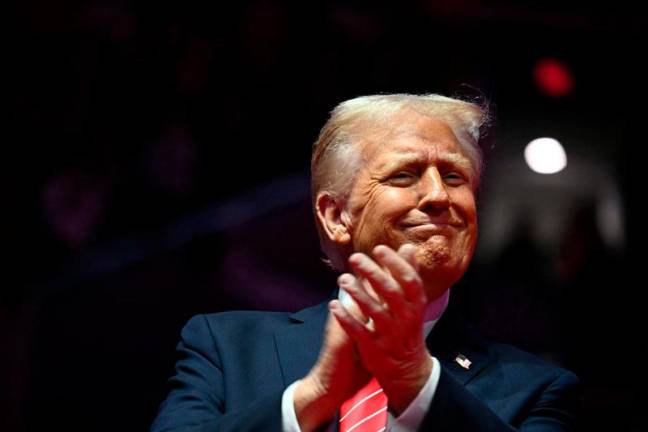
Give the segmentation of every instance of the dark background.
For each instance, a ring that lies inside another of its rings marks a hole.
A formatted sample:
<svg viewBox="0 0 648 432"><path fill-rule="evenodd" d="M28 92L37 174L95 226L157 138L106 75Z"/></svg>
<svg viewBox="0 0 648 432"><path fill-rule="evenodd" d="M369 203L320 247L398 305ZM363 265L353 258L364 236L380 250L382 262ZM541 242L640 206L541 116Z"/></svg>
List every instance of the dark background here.
<svg viewBox="0 0 648 432"><path fill-rule="evenodd" d="M309 159L311 146L332 107L345 99L366 94L394 92L483 95L493 101L497 120L490 137L489 160L480 197L480 243L472 267L451 295L487 335L522 347L577 372L584 384L580 430L639 431L641 369L645 355L639 270L640 207L645 133L640 133L645 88L641 66L643 16L628 3L483 1L323 2L244 1L230 2L40 1L9 6L4 62L8 125L3 139L5 241L0 311L0 430L147 430L165 393L165 381L173 371L174 350L182 325L194 314L241 308L295 310L323 299L335 285L335 278L322 263L309 205ZM525 144L542 135L559 139L566 148L569 163L565 171L550 176L531 173L521 158ZM570 76L573 83L554 93L537 77L548 60Z"/></svg>

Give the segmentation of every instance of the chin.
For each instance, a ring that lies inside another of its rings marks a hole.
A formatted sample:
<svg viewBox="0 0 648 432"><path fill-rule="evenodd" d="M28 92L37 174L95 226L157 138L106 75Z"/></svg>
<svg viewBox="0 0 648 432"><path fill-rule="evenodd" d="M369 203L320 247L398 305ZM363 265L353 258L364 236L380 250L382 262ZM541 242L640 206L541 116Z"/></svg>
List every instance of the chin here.
<svg viewBox="0 0 648 432"><path fill-rule="evenodd" d="M440 270L444 268L458 266L460 260L457 259L457 253L456 248L453 248L450 239L442 235L437 235L430 237L423 242L418 242L417 247L416 258L421 269L435 269Z"/></svg>
<svg viewBox="0 0 648 432"><path fill-rule="evenodd" d="M430 238L424 244L419 244L416 256L419 266L419 271L429 291L428 296L431 300L435 299L459 280L463 275L467 269L465 256L457 256L457 252L453 252L448 243L447 238Z"/></svg>

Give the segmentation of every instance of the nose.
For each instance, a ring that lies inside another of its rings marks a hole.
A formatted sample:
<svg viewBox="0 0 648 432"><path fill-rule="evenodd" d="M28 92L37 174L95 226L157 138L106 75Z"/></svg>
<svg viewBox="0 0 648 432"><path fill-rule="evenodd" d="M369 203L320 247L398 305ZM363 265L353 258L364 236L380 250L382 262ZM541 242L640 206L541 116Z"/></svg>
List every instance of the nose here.
<svg viewBox="0 0 648 432"><path fill-rule="evenodd" d="M451 204L449 195L442 177L440 173L436 167L431 167L424 172L420 185L421 188L418 209L424 212L447 209Z"/></svg>

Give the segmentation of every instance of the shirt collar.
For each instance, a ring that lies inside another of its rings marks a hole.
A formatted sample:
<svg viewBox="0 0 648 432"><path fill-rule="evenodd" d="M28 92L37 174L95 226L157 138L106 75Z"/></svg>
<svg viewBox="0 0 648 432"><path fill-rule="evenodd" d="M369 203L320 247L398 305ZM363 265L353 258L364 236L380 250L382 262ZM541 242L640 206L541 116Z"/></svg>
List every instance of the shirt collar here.
<svg viewBox="0 0 648 432"><path fill-rule="evenodd" d="M423 327L424 337L426 338L439 320L445 311L449 303L450 289L447 289L440 297L429 303L426 309L424 316L424 322Z"/></svg>

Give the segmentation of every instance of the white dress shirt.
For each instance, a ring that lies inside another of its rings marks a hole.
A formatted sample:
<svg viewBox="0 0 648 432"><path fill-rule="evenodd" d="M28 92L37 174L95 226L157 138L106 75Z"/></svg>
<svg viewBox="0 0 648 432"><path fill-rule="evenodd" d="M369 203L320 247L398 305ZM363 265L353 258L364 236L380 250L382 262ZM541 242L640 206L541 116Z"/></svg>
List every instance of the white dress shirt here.
<svg viewBox="0 0 648 432"><path fill-rule="evenodd" d="M398 432L405 432L416 431L422 422L436 391L441 371L441 365L435 357L431 356L433 363L432 371L426 383L412 402L397 418L388 412L387 431ZM301 432L296 416L294 405L294 391L300 380L297 380L285 389L282 398L282 427L284 432ZM427 306L424 318L423 333L426 338L447 307L449 299L449 289L443 295ZM339 299L344 304L350 300L349 294L340 289Z"/></svg>

